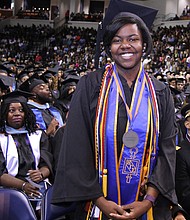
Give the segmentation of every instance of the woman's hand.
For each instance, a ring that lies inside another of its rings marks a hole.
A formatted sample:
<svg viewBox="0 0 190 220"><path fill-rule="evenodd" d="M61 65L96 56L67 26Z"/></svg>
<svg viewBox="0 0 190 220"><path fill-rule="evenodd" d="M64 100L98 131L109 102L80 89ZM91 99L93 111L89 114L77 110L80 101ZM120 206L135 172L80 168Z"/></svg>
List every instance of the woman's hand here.
<svg viewBox="0 0 190 220"><path fill-rule="evenodd" d="M40 192L38 191L39 189L31 185L30 183L26 182L26 183L23 189L26 194L31 197L36 198L37 197L41 197L42 196Z"/></svg>
<svg viewBox="0 0 190 220"><path fill-rule="evenodd" d="M96 199L95 203L98 208L108 217L114 219L110 214L110 213L114 213L120 215L122 215L125 211L120 207L122 206L117 205L115 202L107 200L103 197L98 197L100 198Z"/></svg>
<svg viewBox="0 0 190 220"><path fill-rule="evenodd" d="M147 200L142 200L144 201L136 201L130 204L126 205L124 205L121 207L124 211L121 215L113 213L110 214L111 218L112 219L129 220L136 219L145 213L152 207L152 203L151 202Z"/></svg>
<svg viewBox="0 0 190 220"><path fill-rule="evenodd" d="M43 180L43 176L40 170L30 170L28 171L30 179L34 182L38 182L37 183Z"/></svg>
<svg viewBox="0 0 190 220"><path fill-rule="evenodd" d="M178 212L178 213L174 219L175 220L186 220L186 219L182 213Z"/></svg>

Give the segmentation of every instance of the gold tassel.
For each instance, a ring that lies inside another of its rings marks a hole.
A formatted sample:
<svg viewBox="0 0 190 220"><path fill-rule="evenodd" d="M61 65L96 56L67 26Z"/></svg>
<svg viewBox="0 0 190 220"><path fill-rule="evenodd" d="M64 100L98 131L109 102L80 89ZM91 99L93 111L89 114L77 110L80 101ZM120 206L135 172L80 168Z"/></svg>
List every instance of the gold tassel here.
<svg viewBox="0 0 190 220"><path fill-rule="evenodd" d="M103 189L104 197L107 197L107 169L103 169L103 175L102 179L103 185L102 183Z"/></svg>
<svg viewBox="0 0 190 220"><path fill-rule="evenodd" d="M153 210L154 209L150 208L147 213L147 220L154 220L153 217Z"/></svg>

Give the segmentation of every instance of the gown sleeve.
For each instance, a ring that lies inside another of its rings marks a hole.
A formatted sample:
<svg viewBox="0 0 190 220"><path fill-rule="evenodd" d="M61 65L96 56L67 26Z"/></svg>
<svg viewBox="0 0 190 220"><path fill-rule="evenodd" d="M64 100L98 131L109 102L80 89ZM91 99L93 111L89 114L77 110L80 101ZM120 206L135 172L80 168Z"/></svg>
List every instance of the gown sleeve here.
<svg viewBox="0 0 190 220"><path fill-rule="evenodd" d="M67 122L62 139L60 141L61 145L59 158L58 163L56 170L56 176L54 184L52 203L66 202L77 201L91 200L99 197L103 195L101 188L98 182L98 174L95 168L94 147L94 140L93 119L95 114L98 94L99 88L100 78L99 74L91 73L90 76L83 76L78 83L74 94L72 98L71 104L68 117Z"/></svg>
<svg viewBox="0 0 190 220"><path fill-rule="evenodd" d="M50 179L52 183L54 177L53 168L53 156L51 152L51 148L48 136L47 135L43 130L42 133L42 134L40 142L40 161L38 167L40 168L44 166L47 166L49 168L50 172Z"/></svg>
<svg viewBox="0 0 190 220"><path fill-rule="evenodd" d="M177 128L175 120L175 115L173 101L169 88L167 86L162 91L157 92L157 96L159 111L160 120L159 145L159 151L156 165L151 176L150 177L149 182L155 186L159 191L161 195L172 203L177 204L177 199L175 191L175 177L176 155L176 138Z"/></svg>
<svg viewBox="0 0 190 220"><path fill-rule="evenodd" d="M1 177L4 173L8 173L7 169L6 168L6 163L5 158L3 154L3 152L0 146L0 175Z"/></svg>

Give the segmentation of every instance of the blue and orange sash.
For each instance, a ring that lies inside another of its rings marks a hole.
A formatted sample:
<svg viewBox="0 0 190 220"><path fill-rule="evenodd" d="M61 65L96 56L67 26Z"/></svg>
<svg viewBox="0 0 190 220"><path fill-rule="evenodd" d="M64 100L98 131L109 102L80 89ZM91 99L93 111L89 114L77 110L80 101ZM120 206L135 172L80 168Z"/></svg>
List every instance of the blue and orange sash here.
<svg viewBox="0 0 190 220"><path fill-rule="evenodd" d="M113 64L106 65L106 70L103 77L101 89L98 102L95 126L96 166L97 170L99 170L99 180L106 198L115 202L120 205L128 204L139 199L140 186L146 176L148 179L155 165L158 150L159 116L157 102L154 87L149 77L145 72L143 68L140 69L135 84L133 93L131 106L128 107L121 82ZM118 159L117 148L117 130L119 103L120 97L125 104L128 121L127 120L126 132L133 131L137 133L139 139L138 143L133 149L123 144L120 156ZM143 220L147 219L149 220L154 219L150 216L151 210L143 216ZM99 220L103 214L99 211ZM93 215L89 213L87 220ZM94 206L90 209L93 213Z"/></svg>

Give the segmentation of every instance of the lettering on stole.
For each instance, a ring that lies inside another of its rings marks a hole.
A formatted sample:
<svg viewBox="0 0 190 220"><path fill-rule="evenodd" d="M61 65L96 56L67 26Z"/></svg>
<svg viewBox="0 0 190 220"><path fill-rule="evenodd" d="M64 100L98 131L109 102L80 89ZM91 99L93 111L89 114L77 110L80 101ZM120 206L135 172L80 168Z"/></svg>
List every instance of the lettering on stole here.
<svg viewBox="0 0 190 220"><path fill-rule="evenodd" d="M126 183L130 183L131 180L133 176L137 176L138 174L138 169L140 162L140 160L136 158L136 154L138 153L138 149L136 146L135 148L131 148L130 151L130 158L124 158L124 161L122 170L122 174L126 175Z"/></svg>

